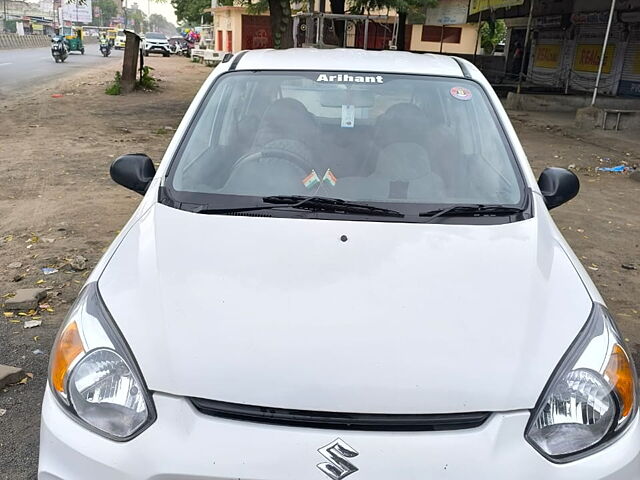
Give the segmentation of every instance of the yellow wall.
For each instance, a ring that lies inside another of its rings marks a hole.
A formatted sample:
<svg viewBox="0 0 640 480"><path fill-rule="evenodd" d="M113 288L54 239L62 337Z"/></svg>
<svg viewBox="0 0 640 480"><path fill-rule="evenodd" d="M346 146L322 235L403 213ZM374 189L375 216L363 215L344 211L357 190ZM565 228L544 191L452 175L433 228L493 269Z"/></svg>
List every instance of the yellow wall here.
<svg viewBox="0 0 640 480"><path fill-rule="evenodd" d="M451 25L451 27L462 27L461 38L460 44L446 43L441 44L443 53L464 54L473 54L476 47L477 37L477 25L473 24L466 24L462 25ZM424 42L421 40L422 34L422 25L413 25L411 39L411 50L415 51L436 52L440 52L440 42Z"/></svg>
<svg viewBox="0 0 640 480"><path fill-rule="evenodd" d="M232 42L233 52L239 52L242 48L242 15L246 10L241 7L219 7L214 9L213 8L214 18L213 38L216 43L215 50L222 51L226 51L227 43L227 32L232 30ZM223 44L217 46L218 30L223 31Z"/></svg>

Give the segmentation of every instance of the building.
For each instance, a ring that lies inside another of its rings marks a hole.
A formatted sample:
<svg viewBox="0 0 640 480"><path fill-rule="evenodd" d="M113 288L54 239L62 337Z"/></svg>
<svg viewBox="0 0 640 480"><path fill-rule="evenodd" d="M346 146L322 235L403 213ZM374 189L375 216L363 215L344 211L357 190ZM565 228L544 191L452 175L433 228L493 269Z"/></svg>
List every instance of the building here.
<svg viewBox="0 0 640 480"><path fill-rule="evenodd" d="M514 65L513 52L524 45L531 1L534 2L529 46L525 53L526 80L533 84L564 92L575 91L590 91L594 89L610 13L611 0L525 0L520 6L496 10L495 15L499 18L504 18L509 28L506 69L511 71ZM610 95L640 96L640 0L617 0L613 14L611 28L603 63L599 93Z"/></svg>
<svg viewBox="0 0 640 480"><path fill-rule="evenodd" d="M442 7L430 15L428 11L426 17L427 24L406 24L405 41L406 49L419 52L437 52L472 55L476 52L478 45L478 33L477 24L467 23L467 12L468 0L441 0L441 4L464 4L464 15L457 15L454 22L438 23L442 16ZM212 4L214 48L219 51L235 52L241 50L273 47L273 41L268 14L256 15L249 14L246 8L241 6L217 6L217 1L213 0ZM348 22L342 47L364 48L366 39L367 49L383 49L390 48L395 29L396 13L392 10L381 12L371 12L371 20L365 28L365 21ZM338 46L336 23L340 20L324 19L323 43ZM306 44L306 19L294 17L294 27L297 45ZM299 16L305 12L298 11Z"/></svg>
<svg viewBox="0 0 640 480"><path fill-rule="evenodd" d="M47 4L47 2L35 3L17 0L3 0L0 12L0 31L7 31L24 35L39 34L41 35L52 34L54 29L53 12L52 4ZM4 21L6 12L6 24Z"/></svg>
<svg viewBox="0 0 640 480"><path fill-rule="evenodd" d="M467 23L447 25L412 25L412 31L410 47L410 51L423 52L440 52L448 54L467 55L471 55L478 50L479 46L478 35L478 28L477 24Z"/></svg>

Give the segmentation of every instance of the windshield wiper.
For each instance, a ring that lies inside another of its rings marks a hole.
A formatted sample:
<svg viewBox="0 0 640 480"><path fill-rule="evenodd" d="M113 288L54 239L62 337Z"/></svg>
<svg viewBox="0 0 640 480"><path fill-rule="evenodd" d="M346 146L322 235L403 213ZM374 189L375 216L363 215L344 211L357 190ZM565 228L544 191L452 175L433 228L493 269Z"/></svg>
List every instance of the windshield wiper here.
<svg viewBox="0 0 640 480"><path fill-rule="evenodd" d="M324 211L332 213L348 213L387 216L404 217L404 214L394 210L378 207L356 202L347 201L337 198L293 195L289 196L284 195L264 197L264 203L275 203L289 207L307 209L315 211Z"/></svg>
<svg viewBox="0 0 640 480"><path fill-rule="evenodd" d="M368 205L355 202L351 202L336 198L295 195L280 195L276 196L267 196L262 199L264 203L273 205L259 205L247 207L229 208L211 208L205 205L201 208L195 210L196 213L213 214L238 213L259 210L265 210L283 208L294 208L333 213L359 214L385 216L404 217L403 214L397 211Z"/></svg>
<svg viewBox="0 0 640 480"><path fill-rule="evenodd" d="M430 223L439 217L444 216L489 216L494 215L498 216L503 215L511 215L521 213L524 209L520 207L497 205L467 204L465 205L454 205L443 208L420 213L419 217L431 217L423 223Z"/></svg>

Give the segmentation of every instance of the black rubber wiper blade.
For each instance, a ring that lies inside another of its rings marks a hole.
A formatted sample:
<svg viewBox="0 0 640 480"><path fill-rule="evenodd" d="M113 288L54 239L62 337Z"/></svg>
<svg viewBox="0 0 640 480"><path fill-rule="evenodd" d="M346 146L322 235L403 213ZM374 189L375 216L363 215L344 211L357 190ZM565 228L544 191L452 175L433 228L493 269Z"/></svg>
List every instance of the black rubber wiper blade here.
<svg viewBox="0 0 640 480"><path fill-rule="evenodd" d="M313 211L323 211L331 213L339 213L403 217L405 215L395 210L373 206L361 203L348 201L336 198L325 197L290 195L267 196L262 199L266 203L276 203L282 206L312 210Z"/></svg>
<svg viewBox="0 0 640 480"><path fill-rule="evenodd" d="M267 210L277 208L282 208L279 206L264 205L260 205L245 207L223 208L212 208L208 205L204 205L193 210L191 210L195 213L204 214L223 214L238 213L254 211L259 210Z"/></svg>
<svg viewBox="0 0 640 480"><path fill-rule="evenodd" d="M490 205L474 204L472 205L454 205L443 208L420 213L419 217L431 217L424 223L428 223L442 216L473 216L496 215L512 215L524 212L523 208L519 207L499 205Z"/></svg>
<svg viewBox="0 0 640 480"><path fill-rule="evenodd" d="M194 210L195 213L208 214L218 214L239 213L260 210L265 210L276 209L284 207L297 207L303 204L321 197L305 196L271 196L262 198L264 203L278 203L278 205L257 205L245 207L221 208L213 208L208 205L204 205Z"/></svg>

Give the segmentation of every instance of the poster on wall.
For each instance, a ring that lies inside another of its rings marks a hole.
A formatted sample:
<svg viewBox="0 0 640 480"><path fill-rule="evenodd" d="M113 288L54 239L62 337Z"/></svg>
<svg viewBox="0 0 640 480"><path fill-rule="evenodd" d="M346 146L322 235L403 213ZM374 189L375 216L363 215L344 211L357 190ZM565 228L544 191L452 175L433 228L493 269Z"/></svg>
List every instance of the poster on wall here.
<svg viewBox="0 0 640 480"><path fill-rule="evenodd" d="M471 0L469 10L469 14L472 15L485 10L494 10L499 8L503 8L523 5L525 0Z"/></svg>
<svg viewBox="0 0 640 480"><path fill-rule="evenodd" d="M602 50L602 46L595 44L581 44L576 47L576 51L574 61L574 71L597 73L599 67L600 57ZM609 45L606 50L603 65L602 73L607 74L611 73L616 46L614 45Z"/></svg>
<svg viewBox="0 0 640 480"><path fill-rule="evenodd" d="M534 60L534 67L539 68L555 69L559 66L561 50L561 45L557 44L539 44L536 48Z"/></svg>
<svg viewBox="0 0 640 480"><path fill-rule="evenodd" d="M62 10L63 19L69 21L75 22L90 23L92 22L92 0L64 0Z"/></svg>
<svg viewBox="0 0 640 480"><path fill-rule="evenodd" d="M440 0L436 6L427 8L426 13L425 25L446 25L465 24L467 20L469 0Z"/></svg>

